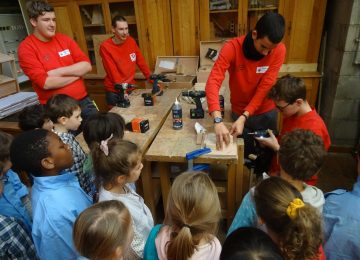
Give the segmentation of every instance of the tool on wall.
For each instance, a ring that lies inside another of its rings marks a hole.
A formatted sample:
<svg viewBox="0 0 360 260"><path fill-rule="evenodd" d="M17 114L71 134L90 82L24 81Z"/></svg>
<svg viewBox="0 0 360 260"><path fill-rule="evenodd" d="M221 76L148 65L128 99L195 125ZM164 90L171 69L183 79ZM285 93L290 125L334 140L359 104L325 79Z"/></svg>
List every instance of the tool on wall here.
<svg viewBox="0 0 360 260"><path fill-rule="evenodd" d="M204 110L202 106L201 99L202 98L203 98L206 96L205 91L183 91L182 94L182 96L187 97L191 97L194 101L196 105L196 108L191 108L190 111L190 118L193 119L204 118Z"/></svg>
<svg viewBox="0 0 360 260"><path fill-rule="evenodd" d="M127 83L116 83L114 86L119 98L119 100L116 105L116 106L126 108L130 106L130 99L129 101L127 90L135 88L135 85Z"/></svg>

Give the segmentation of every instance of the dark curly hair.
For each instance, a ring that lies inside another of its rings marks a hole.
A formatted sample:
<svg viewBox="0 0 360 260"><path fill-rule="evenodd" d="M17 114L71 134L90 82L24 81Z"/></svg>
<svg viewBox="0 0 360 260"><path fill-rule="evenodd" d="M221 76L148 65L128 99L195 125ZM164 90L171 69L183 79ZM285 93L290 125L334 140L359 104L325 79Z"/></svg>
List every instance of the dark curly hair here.
<svg viewBox="0 0 360 260"><path fill-rule="evenodd" d="M45 12L54 12L54 8L46 2L44 1L30 1L26 3L29 19L37 19L37 17L44 15Z"/></svg>
<svg viewBox="0 0 360 260"><path fill-rule="evenodd" d="M45 111L44 106L40 104L36 104L28 107L25 107L20 113L18 118L19 120L19 127L24 131L32 130L38 128L42 128L45 122L45 119L49 117L45 114Z"/></svg>
<svg viewBox="0 0 360 260"><path fill-rule="evenodd" d="M12 135L9 134L4 132L0 131L0 172L2 172L4 168L5 164L9 159L10 161L10 149L11 143L13 139Z"/></svg>
<svg viewBox="0 0 360 260"><path fill-rule="evenodd" d="M281 143L279 153L279 158L280 164L283 170L288 174L295 179L305 181L309 179L314 175L317 174L324 162L325 157L327 153L326 152L322 138L312 132L313 131L302 129L296 129L284 135L281 139Z"/></svg>
<svg viewBox="0 0 360 260"><path fill-rule="evenodd" d="M257 214L265 223L268 229L278 236L278 243L281 251L286 259L295 259L299 260L306 259L318 259L319 249L323 240L322 219L317 209L304 202L304 206L296 209L296 216L291 219L287 213L287 209L292 201L297 198L302 200L302 196L298 190L286 181L278 177L271 177L264 180L257 185L254 196Z"/></svg>
<svg viewBox="0 0 360 260"><path fill-rule="evenodd" d="M41 160L49 156L48 147L49 144L47 140L47 135L52 132L42 129L36 129L21 133L15 137L11 145L10 150L10 157L13 164L13 168L20 171L25 171L37 177L42 177L42 171Z"/></svg>

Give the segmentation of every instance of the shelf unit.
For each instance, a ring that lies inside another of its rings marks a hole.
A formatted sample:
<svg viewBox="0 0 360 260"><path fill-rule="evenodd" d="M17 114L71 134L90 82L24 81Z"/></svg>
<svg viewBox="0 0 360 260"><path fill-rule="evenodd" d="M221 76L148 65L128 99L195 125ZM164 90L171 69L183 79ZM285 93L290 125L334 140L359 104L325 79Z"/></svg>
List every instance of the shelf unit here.
<svg viewBox="0 0 360 260"><path fill-rule="evenodd" d="M17 76L15 62L15 58L12 56L1 53L0 54L0 98L12 94L16 93L20 91L18 82L17 81ZM11 71L11 75L7 75L3 74L3 65L7 63L11 64L10 65Z"/></svg>

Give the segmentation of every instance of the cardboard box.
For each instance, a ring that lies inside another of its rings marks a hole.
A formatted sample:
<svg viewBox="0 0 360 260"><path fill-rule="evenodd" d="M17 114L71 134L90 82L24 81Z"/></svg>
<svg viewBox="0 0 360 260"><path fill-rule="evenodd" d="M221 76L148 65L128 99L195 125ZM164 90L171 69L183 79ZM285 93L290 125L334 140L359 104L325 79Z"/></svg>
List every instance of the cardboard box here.
<svg viewBox="0 0 360 260"><path fill-rule="evenodd" d="M161 82L166 86L172 88L191 88L195 82L197 69L198 69L199 57L197 56L158 56L156 62L154 73L157 74L165 74L171 82Z"/></svg>
<svg viewBox="0 0 360 260"><path fill-rule="evenodd" d="M197 82L200 83L206 83L207 80L210 73L215 62L215 61L207 57L207 54L210 48L211 49L215 50L219 53L222 47L226 41L220 40L216 41L200 41L200 66L197 72ZM226 72L224 81L223 82L222 86L228 86L229 76L228 72Z"/></svg>

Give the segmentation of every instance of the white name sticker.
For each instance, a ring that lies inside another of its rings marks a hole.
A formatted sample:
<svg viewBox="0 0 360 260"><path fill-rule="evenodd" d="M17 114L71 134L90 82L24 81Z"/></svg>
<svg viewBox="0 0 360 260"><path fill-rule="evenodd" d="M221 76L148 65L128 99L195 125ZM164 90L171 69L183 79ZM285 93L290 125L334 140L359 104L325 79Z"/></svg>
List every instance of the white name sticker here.
<svg viewBox="0 0 360 260"><path fill-rule="evenodd" d="M135 53L131 53L130 56L131 61L134 62L136 61L136 54Z"/></svg>
<svg viewBox="0 0 360 260"><path fill-rule="evenodd" d="M256 73L260 74L264 73L268 70L269 66L260 66L262 67L257 67L256 69Z"/></svg>
<svg viewBox="0 0 360 260"><path fill-rule="evenodd" d="M69 49L65 49L65 50L58 52L59 56L62 57L69 55L70 55L70 53Z"/></svg>

